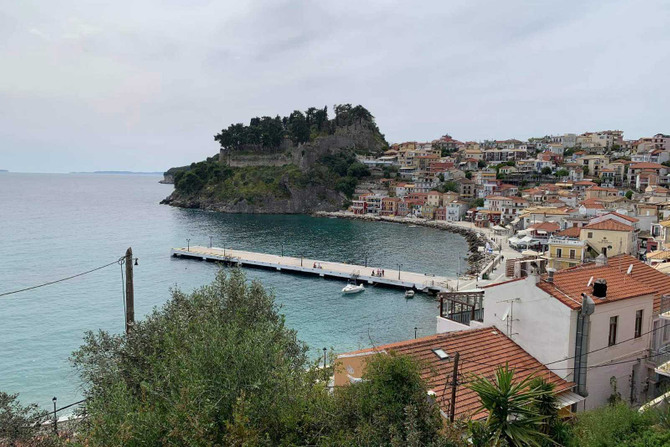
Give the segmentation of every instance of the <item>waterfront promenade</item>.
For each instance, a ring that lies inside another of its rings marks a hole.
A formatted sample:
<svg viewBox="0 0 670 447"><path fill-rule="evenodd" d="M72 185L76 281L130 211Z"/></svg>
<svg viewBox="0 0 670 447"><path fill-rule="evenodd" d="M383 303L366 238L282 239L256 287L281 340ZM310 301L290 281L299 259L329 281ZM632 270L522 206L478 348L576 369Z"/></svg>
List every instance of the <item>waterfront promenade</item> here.
<svg viewBox="0 0 670 447"><path fill-rule="evenodd" d="M172 256L206 261L221 262L242 266L255 267L330 278L338 278L347 280L354 279L359 283L433 292L445 291L456 286L456 279L442 276L437 276L403 270L402 263L396 270L385 269L383 276L377 276L377 269L381 267L371 265L367 266L326 261L308 258L294 257L213 247L192 246L172 249Z"/></svg>

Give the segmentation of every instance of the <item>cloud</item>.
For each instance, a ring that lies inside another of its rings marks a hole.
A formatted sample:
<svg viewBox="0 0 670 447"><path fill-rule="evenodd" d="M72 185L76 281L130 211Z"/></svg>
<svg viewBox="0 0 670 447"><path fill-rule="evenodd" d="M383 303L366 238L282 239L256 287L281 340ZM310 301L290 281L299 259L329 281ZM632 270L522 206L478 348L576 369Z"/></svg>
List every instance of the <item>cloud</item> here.
<svg viewBox="0 0 670 447"><path fill-rule="evenodd" d="M27 31L31 34L41 38L45 40L50 40L48 36L37 28L31 28Z"/></svg>
<svg viewBox="0 0 670 447"><path fill-rule="evenodd" d="M389 141L428 140L448 132L458 139L507 138L621 127L629 138L667 131L667 105L670 101L665 78L670 66L669 5L665 2L584 1L540 2L463 0L414 2L386 1L193 1L41 2L28 0L8 4L0 15L0 56L4 62L0 78L0 164L4 169L23 170L162 169L204 158L217 150L212 135L232 122L246 122L251 116L287 114L296 109L346 102L363 104L371 110Z"/></svg>

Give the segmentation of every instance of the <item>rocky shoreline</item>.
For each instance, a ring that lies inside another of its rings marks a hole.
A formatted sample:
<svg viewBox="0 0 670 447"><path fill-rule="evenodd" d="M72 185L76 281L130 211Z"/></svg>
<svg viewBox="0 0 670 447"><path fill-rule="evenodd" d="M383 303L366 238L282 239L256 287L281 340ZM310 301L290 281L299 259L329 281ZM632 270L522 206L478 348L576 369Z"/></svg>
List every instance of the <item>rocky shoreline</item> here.
<svg viewBox="0 0 670 447"><path fill-rule="evenodd" d="M429 227L458 234L464 237L468 244L469 250L467 275L477 276L486 265L494 259L495 255L486 254L483 249L488 241L488 238L483 234L475 230L455 225L448 222L438 221L431 221L413 218L402 218L390 216L364 215L357 215L350 212L339 211L333 212L321 211L311 214L316 217L330 217L359 220L388 222Z"/></svg>

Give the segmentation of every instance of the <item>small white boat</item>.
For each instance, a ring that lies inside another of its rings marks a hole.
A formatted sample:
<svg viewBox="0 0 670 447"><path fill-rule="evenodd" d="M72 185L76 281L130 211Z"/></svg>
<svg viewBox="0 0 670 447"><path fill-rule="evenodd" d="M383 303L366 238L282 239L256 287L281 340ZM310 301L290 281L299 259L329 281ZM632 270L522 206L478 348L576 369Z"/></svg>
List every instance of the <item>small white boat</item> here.
<svg viewBox="0 0 670 447"><path fill-rule="evenodd" d="M405 298L408 299L413 298L415 294L415 291L410 289L411 290L406 290L405 294Z"/></svg>
<svg viewBox="0 0 670 447"><path fill-rule="evenodd" d="M354 284L347 284L342 290L343 295L344 294L354 294L362 292L366 289L364 287L362 284L358 285Z"/></svg>

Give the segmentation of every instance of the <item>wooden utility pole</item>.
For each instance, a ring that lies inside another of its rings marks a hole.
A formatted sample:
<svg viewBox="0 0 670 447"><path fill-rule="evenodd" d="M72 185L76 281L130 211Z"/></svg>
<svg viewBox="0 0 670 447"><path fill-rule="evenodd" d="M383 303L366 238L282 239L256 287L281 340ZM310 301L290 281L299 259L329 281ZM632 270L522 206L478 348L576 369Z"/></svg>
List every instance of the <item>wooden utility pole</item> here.
<svg viewBox="0 0 670 447"><path fill-rule="evenodd" d="M451 390L451 396L450 411L449 418L450 422L454 422L455 417L456 399L456 393L458 381L458 374L459 358L460 356L458 352L456 352L454 357L454 361L452 377Z"/></svg>
<svg viewBox="0 0 670 447"><path fill-rule="evenodd" d="M126 280L126 334L129 333L134 323L134 298L133 275L133 263L132 248L128 248L126 252L125 258Z"/></svg>

